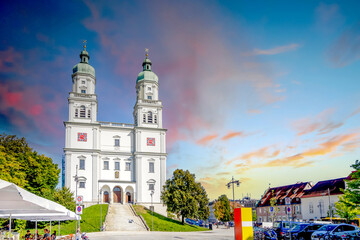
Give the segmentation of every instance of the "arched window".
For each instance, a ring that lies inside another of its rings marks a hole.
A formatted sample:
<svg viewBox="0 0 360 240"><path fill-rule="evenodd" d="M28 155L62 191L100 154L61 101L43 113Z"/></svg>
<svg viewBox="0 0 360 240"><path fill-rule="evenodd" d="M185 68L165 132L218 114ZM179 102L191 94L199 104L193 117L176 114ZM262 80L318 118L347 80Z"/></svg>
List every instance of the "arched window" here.
<svg viewBox="0 0 360 240"><path fill-rule="evenodd" d="M143 114L143 123L146 123L146 114Z"/></svg>
<svg viewBox="0 0 360 240"><path fill-rule="evenodd" d="M86 111L85 106L82 105L80 108L80 116L81 118L85 118L86 114Z"/></svg>
<svg viewBox="0 0 360 240"><path fill-rule="evenodd" d="M152 118L152 113L150 110L148 113L148 123L152 123L153 117Z"/></svg>
<svg viewBox="0 0 360 240"><path fill-rule="evenodd" d="M154 123L157 123L157 115L154 115Z"/></svg>
<svg viewBox="0 0 360 240"><path fill-rule="evenodd" d="M75 117L78 117L78 109L75 109Z"/></svg>
<svg viewBox="0 0 360 240"><path fill-rule="evenodd" d="M91 116L91 110L89 108L88 113L88 118L92 117Z"/></svg>

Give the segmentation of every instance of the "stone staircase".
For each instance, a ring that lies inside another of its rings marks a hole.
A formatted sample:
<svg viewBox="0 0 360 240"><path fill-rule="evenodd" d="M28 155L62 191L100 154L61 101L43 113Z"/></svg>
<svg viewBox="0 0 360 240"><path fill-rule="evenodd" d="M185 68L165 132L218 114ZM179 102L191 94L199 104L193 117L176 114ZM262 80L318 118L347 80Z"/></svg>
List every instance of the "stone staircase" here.
<svg viewBox="0 0 360 240"><path fill-rule="evenodd" d="M128 204L124 204L116 203L114 204L110 204L109 207L105 222L105 230L108 231L147 231L146 227L139 217L133 212L130 205Z"/></svg>

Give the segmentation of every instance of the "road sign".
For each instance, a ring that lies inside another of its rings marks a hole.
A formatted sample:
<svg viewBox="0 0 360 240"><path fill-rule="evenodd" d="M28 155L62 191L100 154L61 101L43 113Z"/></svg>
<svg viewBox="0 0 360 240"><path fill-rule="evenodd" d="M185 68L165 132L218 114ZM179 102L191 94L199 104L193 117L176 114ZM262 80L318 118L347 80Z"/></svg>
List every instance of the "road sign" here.
<svg viewBox="0 0 360 240"><path fill-rule="evenodd" d="M291 212L291 208L289 207L287 207L287 212L290 213Z"/></svg>
<svg viewBox="0 0 360 240"><path fill-rule="evenodd" d="M271 205L270 209L270 212L273 212L273 207Z"/></svg>
<svg viewBox="0 0 360 240"><path fill-rule="evenodd" d="M287 197L285 199L285 203L286 205L290 205L291 203L291 198Z"/></svg>
<svg viewBox="0 0 360 240"><path fill-rule="evenodd" d="M81 195L77 196L76 200L76 204L78 205L82 205L83 203L83 196L79 196Z"/></svg>
<svg viewBox="0 0 360 240"><path fill-rule="evenodd" d="M78 215L82 214L83 208L82 206L76 206L76 214L80 214Z"/></svg>

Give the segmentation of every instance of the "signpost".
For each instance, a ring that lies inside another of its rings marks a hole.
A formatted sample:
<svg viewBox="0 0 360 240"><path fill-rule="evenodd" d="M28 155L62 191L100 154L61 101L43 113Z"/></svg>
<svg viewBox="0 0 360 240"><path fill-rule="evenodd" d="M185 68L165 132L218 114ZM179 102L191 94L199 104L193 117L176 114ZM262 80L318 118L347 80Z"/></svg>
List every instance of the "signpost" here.
<svg viewBox="0 0 360 240"><path fill-rule="evenodd" d="M291 198L287 197L285 199L285 204L287 205L286 210L288 217L288 221L290 221L290 216L291 208L290 204L291 206ZM292 238L290 230L291 228L291 223L289 223L290 225L289 233L290 239L291 240L291 236Z"/></svg>
<svg viewBox="0 0 360 240"><path fill-rule="evenodd" d="M81 215L83 210L83 207L81 206L76 206L76 214Z"/></svg>
<svg viewBox="0 0 360 240"><path fill-rule="evenodd" d="M83 203L83 196L79 196L81 195L77 196L76 201L76 205L82 205Z"/></svg>

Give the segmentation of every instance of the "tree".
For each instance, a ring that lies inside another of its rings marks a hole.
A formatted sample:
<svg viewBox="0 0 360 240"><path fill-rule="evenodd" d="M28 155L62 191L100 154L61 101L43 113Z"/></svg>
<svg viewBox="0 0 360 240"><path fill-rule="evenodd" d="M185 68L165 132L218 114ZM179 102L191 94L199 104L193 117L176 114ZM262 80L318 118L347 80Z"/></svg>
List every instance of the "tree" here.
<svg viewBox="0 0 360 240"><path fill-rule="evenodd" d="M54 191L52 200L64 206L68 209L72 211L75 211L76 203L75 205L74 197L74 193L70 191L70 189L66 187L62 187L64 188L59 188Z"/></svg>
<svg viewBox="0 0 360 240"><path fill-rule="evenodd" d="M356 208L352 208L354 207L350 205L352 204L346 204L343 202L347 200L344 200L344 196L340 196L339 199L339 201L335 203L335 205L336 213L342 218L346 219L346 222L349 223L349 221L355 218L359 212Z"/></svg>
<svg viewBox="0 0 360 240"><path fill-rule="evenodd" d="M184 224L184 218L193 218L205 220L209 217L210 213L208 203L209 205L209 200L207 194L205 190L200 183L195 182L195 175L190 173L188 170L177 169L175 170L171 179L168 179L163 187L163 190L161 194L161 198L163 202L167 207L168 211L177 215L177 217L182 217L182 224Z"/></svg>
<svg viewBox="0 0 360 240"><path fill-rule="evenodd" d="M270 212L270 208L267 210L269 211L271 215L272 224L273 222L274 224L274 219L276 219L276 217L280 211L280 207L278 207L276 203L277 201L276 197L272 197L270 200L270 207L274 208L273 209L273 210L274 211ZM272 190L272 195L274 195L274 190Z"/></svg>
<svg viewBox="0 0 360 240"><path fill-rule="evenodd" d="M0 134L0 179L2 179L13 183L33 193L44 197L53 191L54 191L58 181L60 170L57 164L53 163L51 158L39 154L28 146L28 144L24 138L18 138L14 135Z"/></svg>
<svg viewBox="0 0 360 240"><path fill-rule="evenodd" d="M355 169L355 171L351 173L350 178L351 176L351 179L347 181L347 186L346 190L342 191L345 193L340 201L347 206L353 209L359 209L360 205L360 190L359 192L360 186L360 161L356 159L355 164L351 165L351 167Z"/></svg>
<svg viewBox="0 0 360 240"><path fill-rule="evenodd" d="M214 209L214 214L215 216L219 221L226 222L231 220L232 210L231 212L230 204L229 200L226 195L221 195L217 200L214 205L215 211Z"/></svg>

